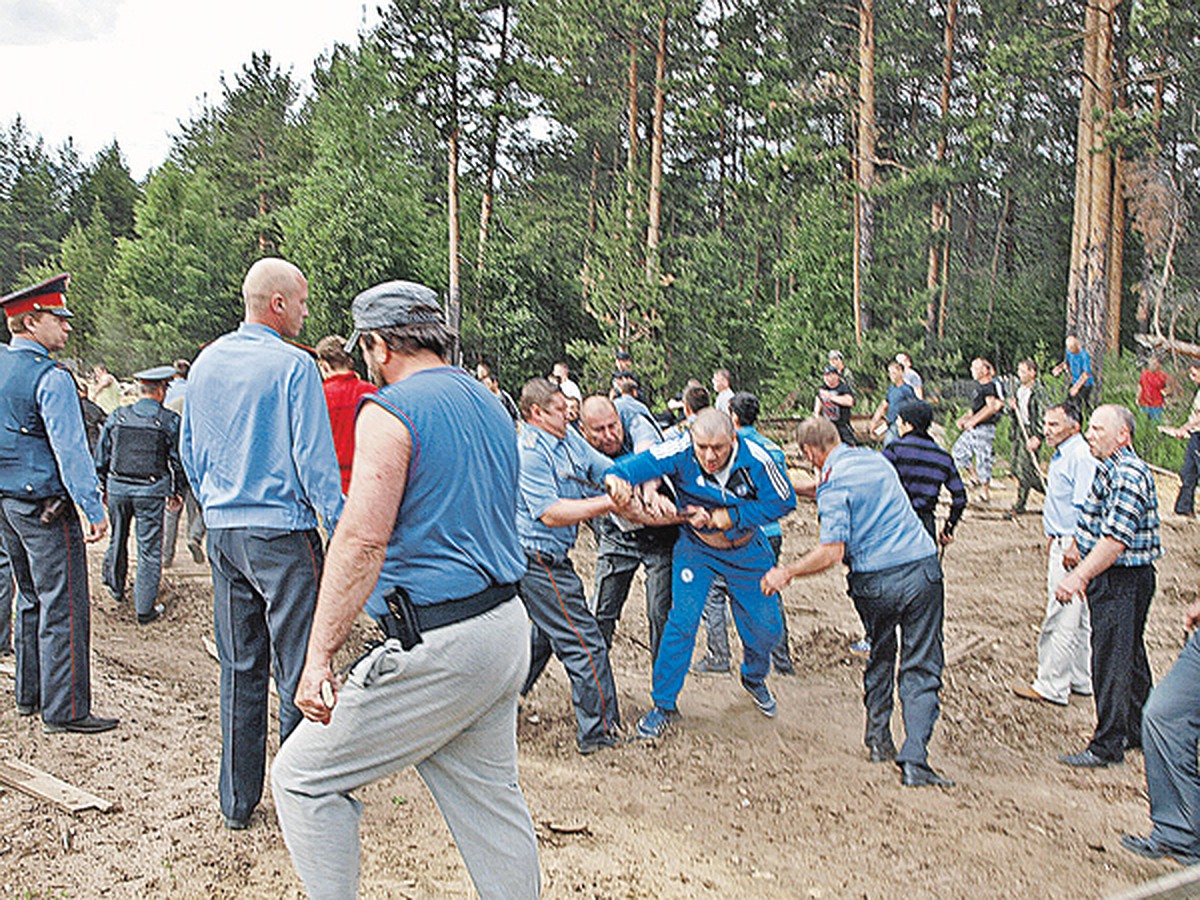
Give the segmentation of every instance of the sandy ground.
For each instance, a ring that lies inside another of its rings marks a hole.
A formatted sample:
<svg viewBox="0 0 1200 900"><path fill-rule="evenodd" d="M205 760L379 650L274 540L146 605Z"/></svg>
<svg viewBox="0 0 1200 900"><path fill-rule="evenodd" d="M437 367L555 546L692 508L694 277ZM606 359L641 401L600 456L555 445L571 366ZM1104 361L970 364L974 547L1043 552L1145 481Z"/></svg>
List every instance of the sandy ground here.
<svg viewBox="0 0 1200 900"><path fill-rule="evenodd" d="M732 676L690 677L679 702L684 719L658 745L630 744L585 759L576 755L567 679L554 662L525 705L520 722L521 780L537 828L546 897L1097 897L1173 870L1174 863L1139 860L1119 847L1120 833L1148 828L1142 759L1135 752L1122 768L1078 773L1055 762L1056 754L1083 748L1094 724L1092 700L1075 696L1066 710L1018 699L1010 687L1031 677L1044 601L1044 558L1039 515L1004 522L998 513L1011 501L1011 487L995 492L991 506L971 508L945 558L947 582L946 646L950 659L930 761L959 785L952 789L903 789L894 766L868 764L862 744L861 662L847 648L861 633L839 570L793 584L784 592L798 674L770 679L780 705L776 720L762 718ZM302 897L267 795L248 832L228 833L219 822L215 785L219 746L217 667L202 645L212 626L207 569L193 565L181 540L182 561L164 578L165 621L138 629L129 608L117 609L97 583L99 549L92 550L95 711L122 716L121 728L100 736L44 735L37 720L15 716L9 676L0 676L9 700L0 711L0 759L15 757L116 802L114 812L70 814L11 789L0 794L0 894L27 897ZM408 770L364 789L362 897L458 897L474 893L448 831L416 773ZM1146 639L1156 677L1166 672L1182 644L1182 610L1197 586L1196 527L1169 524ZM649 706L649 659L640 580L618 634L612 658L627 727ZM786 522L784 555L798 555L816 540L815 507L805 504ZM583 537L575 558L587 581L594 565L591 541ZM1164 506L1176 488L1168 478L1159 485Z"/></svg>

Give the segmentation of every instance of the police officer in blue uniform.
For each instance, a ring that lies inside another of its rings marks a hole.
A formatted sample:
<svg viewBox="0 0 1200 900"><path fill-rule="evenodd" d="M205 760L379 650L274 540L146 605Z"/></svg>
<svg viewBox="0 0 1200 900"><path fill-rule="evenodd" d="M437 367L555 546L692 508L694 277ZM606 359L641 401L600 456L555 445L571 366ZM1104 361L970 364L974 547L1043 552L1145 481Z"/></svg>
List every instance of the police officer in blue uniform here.
<svg viewBox="0 0 1200 900"><path fill-rule="evenodd" d="M22 716L41 712L46 733L96 733L116 728L118 719L95 716L91 711L90 668L90 614L85 543L102 540L109 528L86 438L75 383L69 371L49 355L63 349L71 329L64 296L70 276L64 274L0 299L13 341L0 355L0 537L8 552L19 593L15 632L17 712ZM85 538L74 504L81 506L90 524Z"/></svg>
<svg viewBox="0 0 1200 900"><path fill-rule="evenodd" d="M103 582L116 602L124 602L128 555L127 548L130 529L136 523L138 563L133 592L138 625L150 624L162 616L166 607L157 602L162 564L164 511L181 509L185 480L178 451L180 416L163 407L168 382L175 376L175 369L168 365L137 372L134 376L141 384L141 397L134 405L118 407L107 419L99 437L95 458L97 475L105 487L105 498L112 520L112 535L103 566Z"/></svg>

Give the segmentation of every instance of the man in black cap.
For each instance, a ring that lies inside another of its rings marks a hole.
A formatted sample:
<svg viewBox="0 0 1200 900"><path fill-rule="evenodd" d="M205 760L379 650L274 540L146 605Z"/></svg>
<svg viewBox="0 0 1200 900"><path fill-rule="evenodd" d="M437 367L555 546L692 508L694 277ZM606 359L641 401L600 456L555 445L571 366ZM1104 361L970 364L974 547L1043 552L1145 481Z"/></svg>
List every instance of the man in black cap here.
<svg viewBox="0 0 1200 900"><path fill-rule="evenodd" d="M927 401L916 400L901 406L897 414L897 424L900 437L883 450L883 454L894 467L918 517L931 537L943 547L953 541L953 532L967 505L966 491L950 454L935 443L928 433L933 421L933 408ZM951 496L951 510L939 536L936 527L935 514L940 492L944 485Z"/></svg>
<svg viewBox="0 0 1200 900"><path fill-rule="evenodd" d="M69 371L49 355L63 349L71 329L64 293L70 276L62 275L0 299L13 341L0 355L0 486L0 536L8 551L19 592L16 628L16 699L18 715L31 715L41 710L45 732L95 733L115 728L119 720L91 715L90 664L90 611L85 543L99 541L107 534L108 524L86 438L74 382ZM81 506L90 524L85 538L74 505Z"/></svg>
<svg viewBox="0 0 1200 900"><path fill-rule="evenodd" d="M95 454L96 473L103 485L113 531L102 569L105 587L117 603L125 600L129 529L136 522L138 561L134 587L135 608L138 625L148 625L162 616L166 607L157 602L162 564L164 509L181 510L185 480L178 451L180 417L163 406L168 383L175 375L174 367L167 365L134 373L140 384L141 398L131 406L119 406L105 421Z"/></svg>
<svg viewBox="0 0 1200 900"><path fill-rule="evenodd" d="M822 374L824 386L819 389L814 405L814 415L822 416L834 423L842 442L848 446L855 446L856 442L852 425L852 409L855 399L852 387L843 379L841 369L831 363L825 366Z"/></svg>

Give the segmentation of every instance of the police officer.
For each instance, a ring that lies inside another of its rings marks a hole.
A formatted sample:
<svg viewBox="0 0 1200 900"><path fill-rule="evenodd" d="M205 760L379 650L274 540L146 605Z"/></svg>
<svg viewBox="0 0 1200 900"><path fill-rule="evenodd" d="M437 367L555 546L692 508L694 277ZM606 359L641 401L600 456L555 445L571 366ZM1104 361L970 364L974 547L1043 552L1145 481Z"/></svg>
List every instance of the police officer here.
<svg viewBox="0 0 1200 900"><path fill-rule="evenodd" d="M820 481L801 491L815 494L820 522L819 544L797 561L772 568L762 579L763 592L776 593L795 577L814 574L845 560L849 565L848 589L865 626L872 650L864 675L864 703L867 709L866 741L872 762L896 761L904 786L954 786L929 766L926 747L939 712L943 648L944 588L936 544L917 516L893 466L878 452L843 445L832 421L817 416L801 422L796 439L804 455L820 472ZM905 743L897 755L890 730L898 625L900 636L899 690L905 727Z"/></svg>
<svg viewBox="0 0 1200 900"><path fill-rule="evenodd" d="M304 658L324 557L318 524L332 531L342 507L341 482L318 366L306 352L283 339L297 337L307 316L308 283L298 268L280 258L263 258L250 267L242 287L246 318L237 331L223 336L207 346L192 365L180 433L180 454L187 477L201 505L208 532L208 554L213 576L215 637L221 666L220 701L222 744L219 795L226 828L244 830L262 795L266 758L268 679L273 667L279 698L279 728L281 744L303 717L292 701Z"/></svg>
<svg viewBox="0 0 1200 900"><path fill-rule="evenodd" d="M97 475L105 488L105 498L112 523L112 534L103 565L103 581L114 601L124 602L128 558L127 547L130 528L136 522L138 565L133 589L138 625L150 624L161 617L166 608L157 602L162 564L164 509L179 512L185 481L178 451L179 415L163 407L168 382L175 376L175 369L168 365L137 372L134 376L140 383L141 398L131 406L118 407L107 419L101 432L95 457Z"/></svg>
<svg viewBox="0 0 1200 900"><path fill-rule="evenodd" d="M115 728L119 720L91 714L90 666L90 614L85 543L102 540L109 528L86 438L74 382L69 371L49 355L63 349L71 329L64 296L70 276L64 275L0 298L13 343L0 353L0 483L0 534L10 557L19 592L16 628L16 698L18 715L42 714L45 732L96 733ZM88 535L84 535L72 500L82 508L89 522Z"/></svg>

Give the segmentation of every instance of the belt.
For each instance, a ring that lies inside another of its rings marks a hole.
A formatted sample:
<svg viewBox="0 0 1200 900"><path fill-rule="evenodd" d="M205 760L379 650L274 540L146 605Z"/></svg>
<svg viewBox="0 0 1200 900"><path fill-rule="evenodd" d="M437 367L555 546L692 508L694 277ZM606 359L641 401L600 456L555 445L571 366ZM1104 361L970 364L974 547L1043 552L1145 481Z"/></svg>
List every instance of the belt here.
<svg viewBox="0 0 1200 900"><path fill-rule="evenodd" d="M426 606L411 606L419 635L469 619L487 612L516 595L516 584L497 585L493 584L479 592L467 597ZM396 616L389 612L379 617L379 623L386 637L404 641L405 630Z"/></svg>
<svg viewBox="0 0 1200 900"><path fill-rule="evenodd" d="M723 533L719 532L703 533L691 528L691 533L702 543L711 548L721 550L737 549L745 546L753 540L757 534L753 531L737 540L731 540L725 537Z"/></svg>

